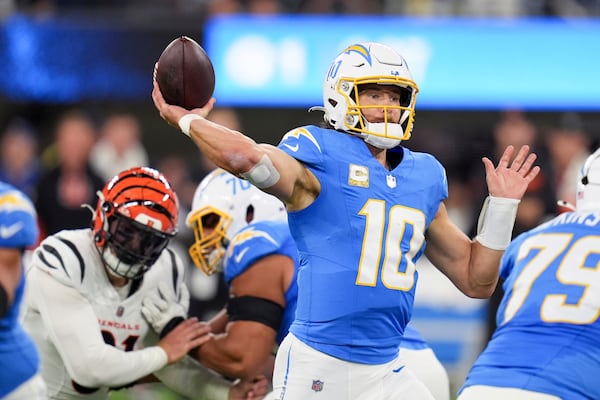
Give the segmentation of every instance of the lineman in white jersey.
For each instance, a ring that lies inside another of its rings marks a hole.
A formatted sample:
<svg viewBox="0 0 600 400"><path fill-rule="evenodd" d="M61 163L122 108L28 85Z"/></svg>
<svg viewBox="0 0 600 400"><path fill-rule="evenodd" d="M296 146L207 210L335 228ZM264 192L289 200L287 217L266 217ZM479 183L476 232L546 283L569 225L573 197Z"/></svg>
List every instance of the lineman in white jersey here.
<svg viewBox="0 0 600 400"><path fill-rule="evenodd" d="M523 400L585 400L600 399L600 265L600 148L587 159L580 172L574 212L563 213L538 227L524 233L513 240L502 259L500 274L505 292L497 312L497 328L488 344L471 369L459 394L458 400L502 400L506 399Z"/></svg>
<svg viewBox="0 0 600 400"><path fill-rule="evenodd" d="M132 168L121 173L108 182L100 193L90 229L64 230L45 239L35 251L29 271L23 324L40 349L42 375L48 388L49 397L53 399L107 399L109 390L130 385L152 374L175 391L190 398L213 399L246 399L255 394L262 396L266 391L266 381L253 385L243 382L234 388L228 383L186 356L189 351L207 341L208 326L193 319L186 320L162 338L154 333L141 314L141 302L148 292L155 291L160 282L167 282L173 296L180 299L180 308L187 309L189 299L183 281L183 267L180 259L166 246L176 231L178 208L177 197L162 174L152 168Z"/></svg>

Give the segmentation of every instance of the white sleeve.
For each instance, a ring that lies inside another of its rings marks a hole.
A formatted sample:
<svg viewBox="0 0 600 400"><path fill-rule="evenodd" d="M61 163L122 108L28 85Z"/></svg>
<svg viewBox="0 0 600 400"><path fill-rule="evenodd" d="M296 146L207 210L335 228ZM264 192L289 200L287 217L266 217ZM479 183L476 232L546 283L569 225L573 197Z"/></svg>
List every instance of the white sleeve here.
<svg viewBox="0 0 600 400"><path fill-rule="evenodd" d="M34 268L28 276L28 283L31 296L41 315L49 336L56 347L71 378L81 385L88 387L113 386L125 385L154 372L167 365L167 354L157 345L140 350L125 352L105 343L92 306L77 290L62 284L40 269Z"/></svg>
<svg viewBox="0 0 600 400"><path fill-rule="evenodd" d="M229 396L229 390L232 384L214 372L208 369L190 357L186 356L176 363L169 365L153 374L171 389L184 396L190 399L228 400Z"/></svg>

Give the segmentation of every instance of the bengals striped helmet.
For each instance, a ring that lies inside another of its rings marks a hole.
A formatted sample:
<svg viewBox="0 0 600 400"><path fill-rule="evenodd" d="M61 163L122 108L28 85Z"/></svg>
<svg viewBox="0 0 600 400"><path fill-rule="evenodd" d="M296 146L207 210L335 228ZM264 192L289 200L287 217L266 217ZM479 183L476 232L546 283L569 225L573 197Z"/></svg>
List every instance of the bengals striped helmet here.
<svg viewBox="0 0 600 400"><path fill-rule="evenodd" d="M177 196L164 176L155 169L144 167L135 167L122 172L110 180L98 194L99 198L92 221L92 228L96 247L109 271L117 276L132 279L140 278L156 261L171 239L177 232L177 224L179 209Z"/></svg>

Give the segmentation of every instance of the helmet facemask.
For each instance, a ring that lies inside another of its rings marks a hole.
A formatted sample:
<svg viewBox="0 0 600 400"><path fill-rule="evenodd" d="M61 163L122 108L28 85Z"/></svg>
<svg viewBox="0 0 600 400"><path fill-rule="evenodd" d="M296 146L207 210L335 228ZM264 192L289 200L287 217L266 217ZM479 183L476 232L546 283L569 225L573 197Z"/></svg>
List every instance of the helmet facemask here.
<svg viewBox="0 0 600 400"><path fill-rule="evenodd" d="M362 137L366 142L378 148L387 149L398 146L404 140L408 140L411 135L412 126L414 121L414 105L410 103L415 99L412 88L398 85L392 82L388 82L384 79L379 78L377 79L355 79L353 83L345 81L340 81L340 86L352 86L352 91L350 97L347 101L349 105L345 120L345 130ZM392 86L399 94L400 100L398 105L361 105L359 93L368 84L385 85ZM384 109L384 122L369 122L362 111L369 109L381 109ZM392 110L398 110L400 117L397 122L391 120Z"/></svg>
<svg viewBox="0 0 600 400"><path fill-rule="evenodd" d="M105 235L105 243L100 250L100 254L111 273L123 278L134 279L146 272L157 260L168 244L171 236L148 227L118 213L115 213L107 219L108 228Z"/></svg>
<svg viewBox="0 0 600 400"><path fill-rule="evenodd" d="M227 232L232 222L232 218L228 215L213 207L208 206L189 214L187 221L188 227L194 232L194 242L189 248L189 253L196 266L206 274L211 275L222 270L222 263L229 241L227 238Z"/></svg>

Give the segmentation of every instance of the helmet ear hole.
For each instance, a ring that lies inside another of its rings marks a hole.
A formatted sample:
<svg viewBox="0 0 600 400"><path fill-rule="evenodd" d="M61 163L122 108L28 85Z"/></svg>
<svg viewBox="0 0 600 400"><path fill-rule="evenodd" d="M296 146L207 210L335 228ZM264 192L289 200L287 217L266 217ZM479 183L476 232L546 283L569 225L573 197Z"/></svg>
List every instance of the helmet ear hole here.
<svg viewBox="0 0 600 400"><path fill-rule="evenodd" d="M112 208L113 207L112 204L108 201L104 201L101 206L101 208L104 213L108 213Z"/></svg>
<svg viewBox="0 0 600 400"><path fill-rule="evenodd" d="M249 204L246 211L246 222L249 224L254 218L254 209L253 205Z"/></svg>

